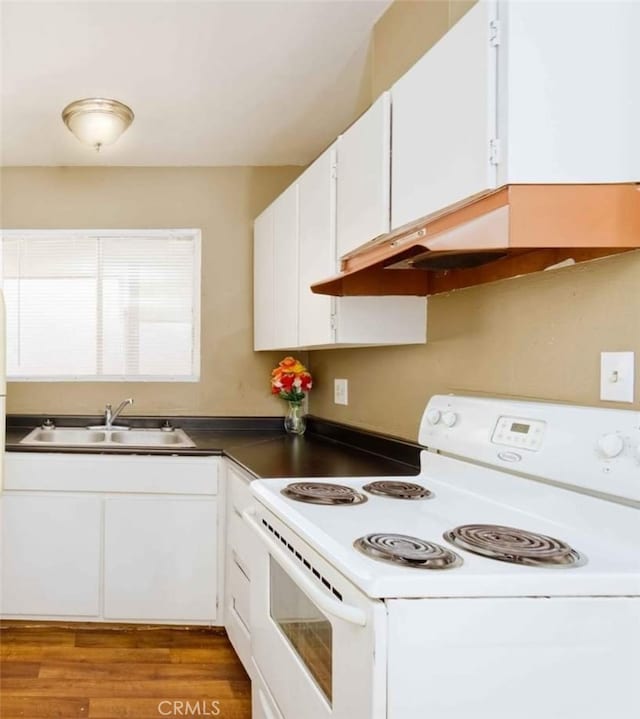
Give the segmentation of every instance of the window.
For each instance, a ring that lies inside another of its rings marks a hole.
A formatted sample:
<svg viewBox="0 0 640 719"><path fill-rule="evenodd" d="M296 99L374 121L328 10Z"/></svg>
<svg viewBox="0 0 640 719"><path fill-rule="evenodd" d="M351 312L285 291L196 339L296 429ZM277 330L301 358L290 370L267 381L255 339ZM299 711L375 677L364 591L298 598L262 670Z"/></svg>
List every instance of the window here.
<svg viewBox="0 0 640 719"><path fill-rule="evenodd" d="M8 380L162 381L195 381L199 380L200 284L200 230L18 231L2 231L3 287L6 309L7 376Z"/></svg>

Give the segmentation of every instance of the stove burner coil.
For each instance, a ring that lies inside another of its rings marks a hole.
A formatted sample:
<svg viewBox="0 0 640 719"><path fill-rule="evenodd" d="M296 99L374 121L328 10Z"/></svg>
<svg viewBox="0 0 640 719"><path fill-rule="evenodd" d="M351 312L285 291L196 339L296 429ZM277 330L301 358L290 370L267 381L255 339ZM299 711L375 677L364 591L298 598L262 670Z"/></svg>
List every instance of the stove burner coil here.
<svg viewBox="0 0 640 719"><path fill-rule="evenodd" d="M406 567L429 569L446 569L460 566L464 562L460 556L447 548L437 544L411 536L396 534L377 533L366 535L354 541L353 546L362 553L374 559L400 564Z"/></svg>
<svg viewBox="0 0 640 719"><path fill-rule="evenodd" d="M432 497L433 493L421 485L405 481L391 480L374 481L361 488L371 494L401 499L422 499Z"/></svg>
<svg viewBox="0 0 640 719"><path fill-rule="evenodd" d="M363 503L367 501L367 497L350 487L336 484L317 482L298 482L287 485L280 493L291 499L298 501L315 504L326 505L354 505Z"/></svg>
<svg viewBox="0 0 640 719"><path fill-rule="evenodd" d="M464 525L444 533L443 538L458 547L473 553L501 561L532 566L555 567L568 567L583 564L585 560L579 553L566 543L553 537L511 527L492 525L476 524L478 525Z"/></svg>

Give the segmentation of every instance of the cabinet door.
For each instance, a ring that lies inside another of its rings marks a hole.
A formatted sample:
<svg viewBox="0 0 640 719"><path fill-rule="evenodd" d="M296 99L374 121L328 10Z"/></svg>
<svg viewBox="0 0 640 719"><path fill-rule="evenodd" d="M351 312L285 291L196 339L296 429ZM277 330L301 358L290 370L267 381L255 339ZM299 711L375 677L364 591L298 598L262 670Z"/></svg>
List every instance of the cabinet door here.
<svg viewBox="0 0 640 719"><path fill-rule="evenodd" d="M331 320L334 301L330 296L314 294L310 288L313 283L337 273L336 240L336 195L336 149L333 145L311 165L299 179L299 342L302 347L330 344L334 341L335 332Z"/></svg>
<svg viewBox="0 0 640 719"><path fill-rule="evenodd" d="M274 348L292 348L298 346L298 190L297 183L290 186L273 204L274 217L273 222L274 312L272 321L274 328Z"/></svg>
<svg viewBox="0 0 640 719"><path fill-rule="evenodd" d="M0 608L7 615L30 615L95 617L99 615L101 516L101 501L99 497L76 496L16 495L5 493L2 499L2 576Z"/></svg>
<svg viewBox="0 0 640 719"><path fill-rule="evenodd" d="M389 230L390 188L390 169L391 113L389 93L385 93L338 139L337 148L338 179L337 184L337 253L340 257Z"/></svg>
<svg viewBox="0 0 640 719"><path fill-rule="evenodd" d="M353 296L336 298L336 341L341 344L360 345L386 345L421 344L426 342L427 320L427 299L423 297L405 296Z"/></svg>
<svg viewBox="0 0 640 719"><path fill-rule="evenodd" d="M106 619L146 620L214 621L216 617L217 589L217 521L216 500L207 498L189 499L145 498L114 498L105 500L104 615Z"/></svg>
<svg viewBox="0 0 640 719"><path fill-rule="evenodd" d="M393 117L392 146L392 230L495 187L495 166L491 163L490 141L494 138L497 112L496 97L496 50L491 41L491 22L495 15L495 3L479 2L392 87Z"/></svg>
<svg viewBox="0 0 640 719"><path fill-rule="evenodd" d="M500 127L505 136L502 149L505 161L500 164L500 184L541 183L624 183L640 181L640 94L638 80L640 61L640 2L593 1L587 2L505 2L500 5L501 34L504 39L500 47Z"/></svg>
<svg viewBox="0 0 640 719"><path fill-rule="evenodd" d="M274 327L273 323L274 311L274 264L273 207L269 206L254 222L254 350L270 349L274 346L273 341Z"/></svg>
<svg viewBox="0 0 640 719"><path fill-rule="evenodd" d="M256 553L255 544L257 540L242 518L242 512L252 506L254 502L249 486L249 479L247 475L227 461L226 555L225 600L225 627L228 637L249 675L253 675L250 641L250 593L252 569L252 560Z"/></svg>

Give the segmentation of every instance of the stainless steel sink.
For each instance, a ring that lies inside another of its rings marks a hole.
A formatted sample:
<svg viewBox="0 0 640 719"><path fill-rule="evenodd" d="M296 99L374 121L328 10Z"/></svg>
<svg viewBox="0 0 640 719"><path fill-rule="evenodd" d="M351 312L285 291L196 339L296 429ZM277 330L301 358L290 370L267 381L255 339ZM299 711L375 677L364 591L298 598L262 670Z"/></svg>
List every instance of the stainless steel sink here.
<svg viewBox="0 0 640 719"><path fill-rule="evenodd" d="M102 443L106 440L106 436L105 432L97 431L92 431L81 428L39 429L35 430L22 440L21 443L30 443L63 444L67 445L74 444L81 444L81 445Z"/></svg>
<svg viewBox="0 0 640 719"><path fill-rule="evenodd" d="M106 430L98 431L77 427L64 427L52 429L37 428L20 441L20 444L35 446L83 446L113 448L126 446L131 447L171 447L180 448L195 447L194 443L182 429L175 429L168 431L157 429L139 429L123 431Z"/></svg>
<svg viewBox="0 0 640 719"><path fill-rule="evenodd" d="M134 446L195 446L189 438L182 430L176 429L171 431L140 429L142 430L116 431L111 433L110 441L114 444L120 444Z"/></svg>

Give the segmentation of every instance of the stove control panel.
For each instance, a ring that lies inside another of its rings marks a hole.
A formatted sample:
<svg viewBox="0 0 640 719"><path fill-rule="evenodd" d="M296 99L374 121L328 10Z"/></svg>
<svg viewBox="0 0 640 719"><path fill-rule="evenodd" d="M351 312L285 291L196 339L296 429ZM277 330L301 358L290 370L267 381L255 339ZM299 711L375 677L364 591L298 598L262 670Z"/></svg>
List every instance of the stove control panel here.
<svg viewBox="0 0 640 719"><path fill-rule="evenodd" d="M533 451L537 451L541 448L545 430L546 422L539 420L532 420L523 418L507 416L500 416L493 432L491 440L495 444Z"/></svg>
<svg viewBox="0 0 640 719"><path fill-rule="evenodd" d="M640 412L636 411L553 403L455 395L435 395L429 400L420 426L419 442L431 451L447 454L507 471L552 481L565 485L640 503Z"/></svg>

